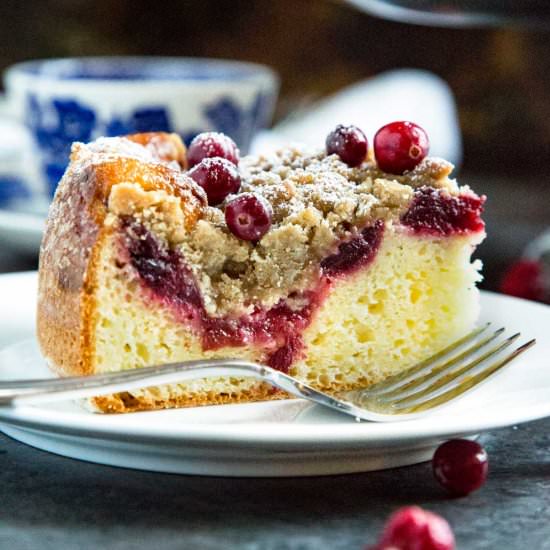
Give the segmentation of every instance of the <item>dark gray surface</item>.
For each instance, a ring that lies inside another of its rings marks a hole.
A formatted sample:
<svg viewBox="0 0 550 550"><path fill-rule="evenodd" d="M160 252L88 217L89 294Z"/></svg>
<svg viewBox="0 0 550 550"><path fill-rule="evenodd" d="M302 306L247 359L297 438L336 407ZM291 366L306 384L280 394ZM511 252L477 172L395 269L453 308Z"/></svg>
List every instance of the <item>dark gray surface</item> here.
<svg viewBox="0 0 550 550"><path fill-rule="evenodd" d="M449 499L433 480L429 464L356 475L292 479L238 479L177 476L118 469L66 459L33 449L0 435L0 548L53 550L66 549L167 549L324 550L360 550L374 541L388 514L402 505L417 504L446 516L455 531L459 549L528 549L539 550L550 549L550 433L550 420L546 420L483 435L480 439L490 456L490 477L482 489L466 498Z"/></svg>

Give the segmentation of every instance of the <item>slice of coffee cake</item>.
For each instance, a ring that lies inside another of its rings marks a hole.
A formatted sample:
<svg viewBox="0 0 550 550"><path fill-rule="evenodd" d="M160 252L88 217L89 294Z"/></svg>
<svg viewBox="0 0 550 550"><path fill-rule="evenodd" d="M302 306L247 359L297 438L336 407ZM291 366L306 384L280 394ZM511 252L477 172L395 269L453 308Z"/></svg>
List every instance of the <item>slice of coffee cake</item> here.
<svg viewBox="0 0 550 550"><path fill-rule="evenodd" d="M484 225L480 218L483 200L448 177L453 166L443 160L427 157L427 137L411 123L403 128L384 127L375 138L374 153L367 154L367 141L357 128L338 127L328 138L326 151L309 152L289 147L269 156L240 158L230 139L219 134L199 134L187 153L177 135L143 134L73 145L71 162L53 200L41 249L38 309L38 339L51 368L63 375L92 374L205 357L240 357L273 366L323 390L340 390L377 382L427 357L470 329L478 316L478 264L470 262L471 253L484 236ZM232 378L203 379L91 399L95 409L110 412L273 399L284 395L257 380Z"/></svg>

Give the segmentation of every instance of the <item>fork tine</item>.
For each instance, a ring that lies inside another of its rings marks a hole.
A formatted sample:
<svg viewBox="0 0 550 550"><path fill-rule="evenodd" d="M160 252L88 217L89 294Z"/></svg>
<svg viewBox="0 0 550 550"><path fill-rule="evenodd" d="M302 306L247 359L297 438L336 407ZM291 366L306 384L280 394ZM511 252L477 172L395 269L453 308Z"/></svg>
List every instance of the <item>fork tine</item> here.
<svg viewBox="0 0 550 550"><path fill-rule="evenodd" d="M511 353L483 370L475 375L467 377L459 384L443 393L418 404L404 408L396 408L393 413L398 414L421 412L432 409L445 404L450 401L462 396L472 389L476 388L496 374L518 356L530 348L536 343L536 339L532 339L519 347Z"/></svg>
<svg viewBox="0 0 550 550"><path fill-rule="evenodd" d="M521 334L517 333L496 345L472 361L465 364L459 364L457 368L446 373L446 375L438 378L428 386L416 392L407 392L406 395L400 394L392 400L395 405L403 405L407 403L409 407L412 401L417 401L441 392L447 388L455 386L471 371L483 362L499 353L514 342Z"/></svg>
<svg viewBox="0 0 550 550"><path fill-rule="evenodd" d="M431 394L427 395L425 399L418 402L408 403L403 403L394 407L395 412L401 414L405 412L416 412L428 410L454 400L471 390L479 386L499 371L519 355L537 343L535 339L523 344L507 355L490 364L475 374L464 376L457 381L448 389L442 393Z"/></svg>
<svg viewBox="0 0 550 550"><path fill-rule="evenodd" d="M432 361L429 368L423 369L422 373L417 373L414 378L403 383L396 385L387 391L377 391L376 396L381 399L396 399L398 396L408 394L425 387L435 380L439 379L461 362L481 350L497 338L504 332L505 328L500 328L493 333L477 341L459 353L453 355L448 359L438 365L436 361Z"/></svg>
<svg viewBox="0 0 550 550"><path fill-rule="evenodd" d="M368 393L373 396L392 391L406 383L410 380L416 379L417 375L422 375L424 371L430 371L433 364L438 360L444 357L461 346L470 342L487 330L491 323L488 323L483 326L475 329L466 335L430 357L403 372L393 376L383 381L373 385L368 388ZM502 331L505 329L499 329Z"/></svg>

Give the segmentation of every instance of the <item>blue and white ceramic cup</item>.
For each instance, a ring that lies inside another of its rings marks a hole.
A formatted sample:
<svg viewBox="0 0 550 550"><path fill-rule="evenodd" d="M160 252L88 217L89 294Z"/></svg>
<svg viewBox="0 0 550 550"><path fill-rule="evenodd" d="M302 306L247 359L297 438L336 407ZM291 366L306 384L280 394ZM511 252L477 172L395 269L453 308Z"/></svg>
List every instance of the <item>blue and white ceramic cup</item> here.
<svg viewBox="0 0 550 550"><path fill-rule="evenodd" d="M5 72L5 83L11 112L28 127L34 139L38 173L47 196L51 197L67 165L71 144L75 141L87 142L101 136L113 136L138 132L159 131L178 132L187 143L197 134L204 131L224 132L235 140L242 152L246 153L254 134L270 121L278 89L278 78L268 67L249 63L195 58L105 57L30 61L15 65Z"/></svg>

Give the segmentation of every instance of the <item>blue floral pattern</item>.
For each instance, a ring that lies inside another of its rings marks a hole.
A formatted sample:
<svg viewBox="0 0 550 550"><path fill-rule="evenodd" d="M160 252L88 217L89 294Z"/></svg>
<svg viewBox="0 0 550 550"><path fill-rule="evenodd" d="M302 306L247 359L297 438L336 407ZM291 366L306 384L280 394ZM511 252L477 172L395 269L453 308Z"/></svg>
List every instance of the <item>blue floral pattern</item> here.
<svg viewBox="0 0 550 550"><path fill-rule="evenodd" d="M252 105L248 111L237 104L229 97L223 97L212 104L207 105L202 112L208 121L208 130L222 132L232 137L241 149L246 149L245 145L249 144L254 133L263 128L268 124L271 112L271 107L274 97L270 94L259 92L256 96ZM197 129L181 134L184 142L187 146L196 135L205 130Z"/></svg>
<svg viewBox="0 0 550 550"><path fill-rule="evenodd" d="M213 104L208 106L204 110L204 114L215 130L223 133L233 138L233 140L239 144L243 142L242 137L245 115L241 107L230 99L225 97Z"/></svg>
<svg viewBox="0 0 550 550"><path fill-rule="evenodd" d="M49 102L43 102L31 93L28 97L27 123L33 133L37 144L43 154L43 167L50 193L53 195L58 182L61 178L68 162L71 146L74 141L86 142L100 135L112 136L151 131L177 131L172 122L168 111L162 106L149 106L137 109L126 115L117 115L106 121L99 120L92 107L81 103L73 99L55 99ZM266 124L273 96L259 92L248 109L235 102L231 97L223 96L203 107L204 127L180 132L185 143L189 143L195 135L203 131L215 131L222 132L232 137L241 149L246 150L254 133Z"/></svg>
<svg viewBox="0 0 550 550"><path fill-rule="evenodd" d="M49 193L53 195L59 181L63 174L69 159L71 144L75 141L90 141L96 122L96 117L93 110L73 100L52 100L50 109L43 109L35 96L31 95L28 101L28 113L27 122L34 134L36 142L43 154L43 168Z"/></svg>
<svg viewBox="0 0 550 550"><path fill-rule="evenodd" d="M85 141L90 139L96 122L96 117L93 110L84 106L73 100L64 101L60 100L53 100L53 106L58 116L58 124L55 130L57 135L65 140L80 141Z"/></svg>
<svg viewBox="0 0 550 550"><path fill-rule="evenodd" d="M30 194L29 190L25 187L23 180L15 176L0 176L0 207L7 207L20 200L28 198Z"/></svg>
<svg viewBox="0 0 550 550"><path fill-rule="evenodd" d="M165 109L161 107L149 107L151 108L139 109L133 112L127 119L115 118L110 121L106 124L106 128L105 135L110 136L115 136L136 133L158 131L169 132L173 131L168 115Z"/></svg>

